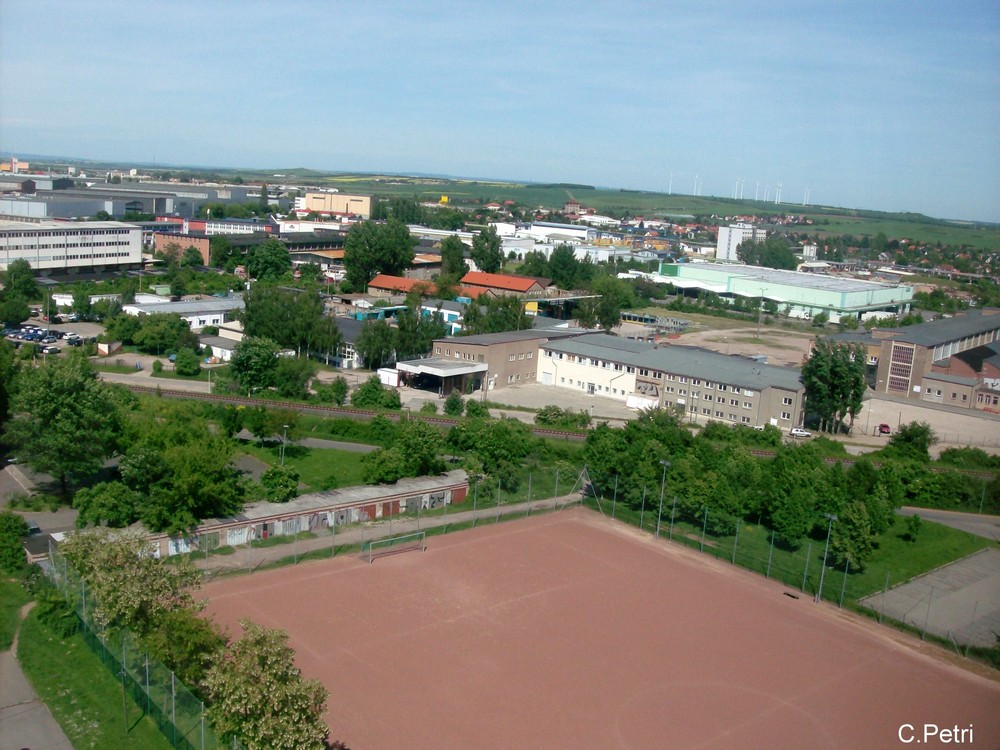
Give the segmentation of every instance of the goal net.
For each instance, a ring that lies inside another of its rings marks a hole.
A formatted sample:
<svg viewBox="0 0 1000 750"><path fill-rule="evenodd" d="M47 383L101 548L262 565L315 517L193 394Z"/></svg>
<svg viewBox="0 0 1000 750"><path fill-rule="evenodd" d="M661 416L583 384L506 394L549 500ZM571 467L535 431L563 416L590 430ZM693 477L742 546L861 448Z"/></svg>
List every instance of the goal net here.
<svg viewBox="0 0 1000 750"><path fill-rule="evenodd" d="M425 542L426 532L422 531L410 533L366 542L362 549L362 556L369 563L380 557L404 552L417 550L423 552L426 548Z"/></svg>

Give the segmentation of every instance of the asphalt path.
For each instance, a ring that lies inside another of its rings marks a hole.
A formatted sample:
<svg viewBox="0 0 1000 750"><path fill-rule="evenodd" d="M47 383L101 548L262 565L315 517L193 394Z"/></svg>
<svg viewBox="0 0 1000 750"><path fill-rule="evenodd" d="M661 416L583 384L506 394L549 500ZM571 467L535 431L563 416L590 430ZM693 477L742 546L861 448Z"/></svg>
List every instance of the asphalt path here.
<svg viewBox="0 0 1000 750"><path fill-rule="evenodd" d="M906 516L919 515L922 519L934 522L989 539L1000 542L1000 516L904 506L897 511L897 515Z"/></svg>

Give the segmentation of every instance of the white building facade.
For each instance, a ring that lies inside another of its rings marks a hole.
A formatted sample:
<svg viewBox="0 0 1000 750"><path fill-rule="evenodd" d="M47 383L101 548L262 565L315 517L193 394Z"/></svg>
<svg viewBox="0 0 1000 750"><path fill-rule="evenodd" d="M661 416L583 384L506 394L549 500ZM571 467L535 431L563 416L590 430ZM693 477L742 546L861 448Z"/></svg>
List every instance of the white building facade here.
<svg viewBox="0 0 1000 750"><path fill-rule="evenodd" d="M0 269L6 269L14 260L27 260L36 273L69 273L122 270L138 266L141 262L142 239L140 226L117 222L69 222L47 221L36 223L9 221L0 221Z"/></svg>
<svg viewBox="0 0 1000 750"><path fill-rule="evenodd" d="M716 259L722 261L738 261L737 250L738 246L744 241L763 242L766 238L766 231L750 224L741 222L727 227L720 227L718 237L716 249Z"/></svg>

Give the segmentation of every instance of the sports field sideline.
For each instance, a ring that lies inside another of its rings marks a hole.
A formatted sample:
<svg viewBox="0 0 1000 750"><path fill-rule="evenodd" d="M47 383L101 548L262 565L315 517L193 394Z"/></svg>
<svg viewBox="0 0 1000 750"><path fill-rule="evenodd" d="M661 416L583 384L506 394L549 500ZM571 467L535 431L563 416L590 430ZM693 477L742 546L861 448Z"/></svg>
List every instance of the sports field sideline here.
<svg viewBox="0 0 1000 750"><path fill-rule="evenodd" d="M541 747L545 748L899 748L910 735L924 740L925 726L971 730L972 747L1000 747L1000 682L955 667L945 651L806 598L793 598L780 584L638 533L582 508L428 538L427 549L367 561L347 556L210 583L205 589L209 614L235 634L241 617L288 631L304 675L321 679L330 691L327 716L332 736L356 750Z"/></svg>

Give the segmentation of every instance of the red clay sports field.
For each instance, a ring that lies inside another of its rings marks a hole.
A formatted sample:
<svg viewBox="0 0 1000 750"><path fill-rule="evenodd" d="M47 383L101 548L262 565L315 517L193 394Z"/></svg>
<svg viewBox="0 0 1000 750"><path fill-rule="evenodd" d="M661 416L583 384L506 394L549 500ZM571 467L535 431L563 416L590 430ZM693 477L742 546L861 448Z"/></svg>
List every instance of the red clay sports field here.
<svg viewBox="0 0 1000 750"><path fill-rule="evenodd" d="M954 667L944 652L826 605L783 595L787 588L703 555L646 537L581 508L427 539L427 549L366 561L345 557L214 582L205 588L210 616L236 634L240 617L287 630L304 675L322 680L330 691L328 718L332 736L355 750L510 748L727 748L902 748L901 738L923 740L926 725L967 730L965 746L1000 748L1000 682ZM919 747L938 747L941 738L931 736Z"/></svg>

